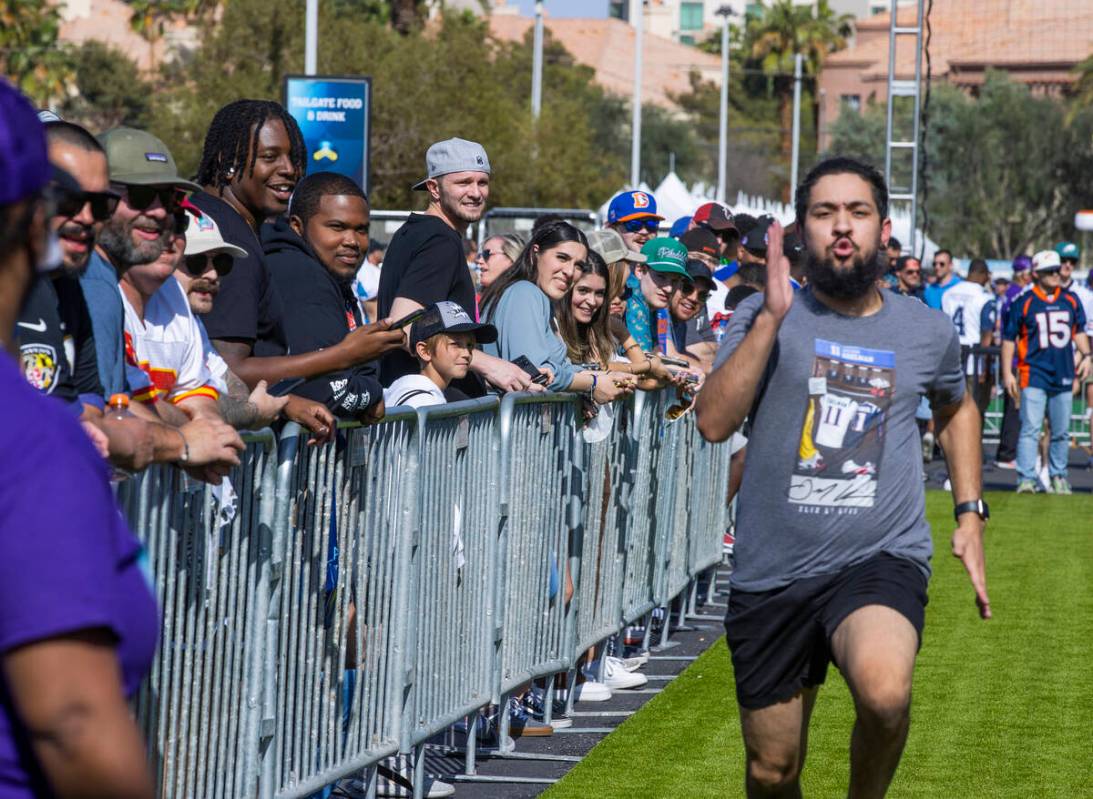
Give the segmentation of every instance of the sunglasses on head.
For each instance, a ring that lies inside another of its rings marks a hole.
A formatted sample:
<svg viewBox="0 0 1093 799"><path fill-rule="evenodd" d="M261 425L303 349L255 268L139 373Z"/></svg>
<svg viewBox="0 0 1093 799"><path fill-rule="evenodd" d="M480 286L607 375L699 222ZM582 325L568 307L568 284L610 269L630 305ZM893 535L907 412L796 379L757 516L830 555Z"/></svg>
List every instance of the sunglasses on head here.
<svg viewBox="0 0 1093 799"><path fill-rule="evenodd" d="M203 253L184 256L184 265L186 270L191 276L196 277L206 273L211 265L219 276L223 277L230 272L234 264L234 259L229 253Z"/></svg>
<svg viewBox="0 0 1093 799"><path fill-rule="evenodd" d="M659 221L654 219L636 219L622 223L625 230L630 233L636 233L641 231L656 232L659 226Z"/></svg>
<svg viewBox="0 0 1093 799"><path fill-rule="evenodd" d="M157 198L165 209L172 210L177 207L178 199L178 190L173 186L152 186L123 184L122 187L125 192L127 204L134 210L142 211L152 206Z"/></svg>
<svg viewBox="0 0 1093 799"><path fill-rule="evenodd" d="M75 192L60 190L55 193L55 216L72 219L82 211L86 204L90 203L91 214L95 222L104 222L113 215L120 198L116 193L108 191L100 192Z"/></svg>

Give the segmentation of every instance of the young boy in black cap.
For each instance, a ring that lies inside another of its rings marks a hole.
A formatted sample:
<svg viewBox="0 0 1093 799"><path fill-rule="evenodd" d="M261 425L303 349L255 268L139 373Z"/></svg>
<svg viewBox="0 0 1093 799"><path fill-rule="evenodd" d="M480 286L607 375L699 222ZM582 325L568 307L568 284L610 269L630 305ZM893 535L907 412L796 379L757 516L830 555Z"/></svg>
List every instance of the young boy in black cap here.
<svg viewBox="0 0 1093 799"><path fill-rule="evenodd" d="M407 375L397 379L384 393L386 407L396 406L425 407L465 398L451 393L450 384L467 376L476 344L496 342L497 330L493 325L475 323L463 308L455 302L443 301L427 306L423 315L411 327L409 337L410 349L417 359L421 370L419 374Z"/></svg>

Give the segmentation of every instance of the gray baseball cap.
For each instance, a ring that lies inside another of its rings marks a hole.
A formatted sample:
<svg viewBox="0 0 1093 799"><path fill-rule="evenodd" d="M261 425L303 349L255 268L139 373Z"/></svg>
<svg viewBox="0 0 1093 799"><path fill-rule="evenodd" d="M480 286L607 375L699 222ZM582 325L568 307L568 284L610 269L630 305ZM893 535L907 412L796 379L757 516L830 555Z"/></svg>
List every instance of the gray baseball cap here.
<svg viewBox="0 0 1093 799"><path fill-rule="evenodd" d="M620 234L612 229L594 230L586 233L589 247L604 259L605 263L609 264L624 260L636 263L644 263L648 260L642 253L628 249Z"/></svg>
<svg viewBox="0 0 1093 799"><path fill-rule="evenodd" d="M426 159L427 174L425 178L412 186L412 191L424 190L426 181L447 174L468 171L490 174L491 170L487 154L481 144L459 138L453 138L430 145L427 152Z"/></svg>

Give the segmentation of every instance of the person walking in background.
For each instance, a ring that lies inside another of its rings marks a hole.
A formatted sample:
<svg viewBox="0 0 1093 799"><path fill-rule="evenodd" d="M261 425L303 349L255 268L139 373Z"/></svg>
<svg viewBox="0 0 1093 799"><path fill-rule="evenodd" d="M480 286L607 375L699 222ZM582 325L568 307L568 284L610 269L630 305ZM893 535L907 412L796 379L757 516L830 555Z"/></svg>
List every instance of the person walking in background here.
<svg viewBox="0 0 1093 799"><path fill-rule="evenodd" d="M1019 405L1021 424L1017 451L1018 493L1037 493L1036 455L1045 412L1050 424L1049 469L1052 491L1057 494L1070 494L1067 460L1073 383L1089 377L1091 365L1090 339L1085 333L1086 319L1081 304L1075 295L1061 288L1061 265L1058 253L1052 249L1035 253L1032 260L1035 284L1030 291L1018 297L1007 315L1002 347L1003 384L1007 393ZM1015 354L1017 360L1016 375L1013 364ZM1075 349L1079 357L1075 367Z"/></svg>

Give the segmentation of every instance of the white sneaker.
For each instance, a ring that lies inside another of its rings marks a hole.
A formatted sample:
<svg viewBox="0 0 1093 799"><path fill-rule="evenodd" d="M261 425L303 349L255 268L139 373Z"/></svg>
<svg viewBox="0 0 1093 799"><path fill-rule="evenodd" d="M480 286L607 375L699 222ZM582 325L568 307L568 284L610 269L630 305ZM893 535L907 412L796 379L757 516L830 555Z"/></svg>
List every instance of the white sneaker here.
<svg viewBox="0 0 1093 799"><path fill-rule="evenodd" d="M606 684L592 680L588 680L582 683L578 683L575 690L575 701L582 702L597 702L608 701L613 697L611 691Z"/></svg>
<svg viewBox="0 0 1093 799"><path fill-rule="evenodd" d="M609 657L605 662L603 677L604 684L613 691L639 688L645 686L648 682L647 677L643 674L627 671L618 659ZM585 669L586 676L592 676L598 673L598 664L595 663Z"/></svg>
<svg viewBox="0 0 1093 799"><path fill-rule="evenodd" d="M382 774L376 774L376 796L385 799L411 799L413 795L412 783L406 773L407 769L404 767L398 771L393 769L388 773L396 778ZM365 781L357 776L338 781L332 796L341 799L365 799L367 794ZM443 799L454 795L456 789L450 784L426 775L423 796L427 799Z"/></svg>
<svg viewBox="0 0 1093 799"><path fill-rule="evenodd" d="M631 672L643 667L648 663L650 655L648 651L644 651L633 657L617 659L611 658L619 661L622 667Z"/></svg>

